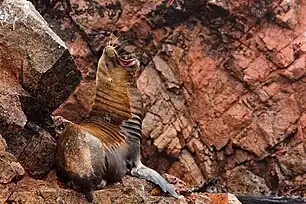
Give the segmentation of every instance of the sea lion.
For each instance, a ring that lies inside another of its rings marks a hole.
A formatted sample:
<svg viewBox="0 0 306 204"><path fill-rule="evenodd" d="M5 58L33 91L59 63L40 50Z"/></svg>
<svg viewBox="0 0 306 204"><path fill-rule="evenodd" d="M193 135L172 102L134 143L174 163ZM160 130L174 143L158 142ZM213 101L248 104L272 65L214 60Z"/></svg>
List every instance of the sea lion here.
<svg viewBox="0 0 306 204"><path fill-rule="evenodd" d="M79 124L68 123L59 138L57 149L56 163L58 176L73 188L77 188L84 192L89 201L93 201L93 191L103 188L109 182L113 182L120 181L128 171L134 176L151 181L160 187L165 192L169 192L173 197L178 198L178 194L160 174L142 164L140 153L141 128L143 116L143 105L141 96L136 85L135 72L139 72L139 61L133 58L128 60L122 59L113 45L107 45L104 49L101 58L99 59L96 77L96 93L93 106L90 112L83 122Z"/></svg>

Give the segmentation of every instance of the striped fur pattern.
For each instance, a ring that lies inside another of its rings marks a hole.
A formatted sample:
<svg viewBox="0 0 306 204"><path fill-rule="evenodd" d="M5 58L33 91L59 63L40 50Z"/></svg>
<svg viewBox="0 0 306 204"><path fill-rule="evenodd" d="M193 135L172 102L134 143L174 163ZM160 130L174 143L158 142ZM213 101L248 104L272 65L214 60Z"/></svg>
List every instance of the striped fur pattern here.
<svg viewBox="0 0 306 204"><path fill-rule="evenodd" d="M89 120L88 119L81 124L80 124L83 129L93 135L101 141L103 148L108 149L115 149L123 145L126 145L125 137L124 136L121 132L120 128L106 121L96 118L91 118L93 119Z"/></svg>
<svg viewBox="0 0 306 204"><path fill-rule="evenodd" d="M137 59L125 60L121 59L113 45L110 44L104 48L103 53L98 63L98 67L96 77L96 94L93 106L89 114L83 122L79 124L69 124L63 132L58 142L57 159L56 163L59 176L68 183L72 183L81 186L81 190L85 193L90 201L93 199L93 191L103 187L109 182L121 180L126 173L128 168L132 175L151 181L161 187L165 192L169 192L173 197L179 197L166 180L155 171L145 166L141 163L140 154L141 128L143 116L143 105L141 95L137 88L133 70L133 65L140 65Z"/></svg>
<svg viewBox="0 0 306 204"><path fill-rule="evenodd" d="M99 61L98 66L96 82L96 95L92 109L85 121L90 121L101 120L101 118L105 121L109 122L113 127L117 126L121 128L123 135L113 134L114 139L120 141L123 145L122 137L136 137L141 140L141 127L143 116L143 105L141 96L137 88L135 79L131 71L127 67L123 67L120 62L120 58L114 46L109 45L105 48L102 56Z"/></svg>

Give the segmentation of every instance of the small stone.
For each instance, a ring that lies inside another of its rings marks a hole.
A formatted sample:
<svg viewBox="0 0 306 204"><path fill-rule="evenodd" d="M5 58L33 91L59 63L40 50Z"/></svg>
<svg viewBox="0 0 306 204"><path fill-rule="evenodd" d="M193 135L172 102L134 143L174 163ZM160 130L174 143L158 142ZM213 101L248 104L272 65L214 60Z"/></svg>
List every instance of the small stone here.
<svg viewBox="0 0 306 204"><path fill-rule="evenodd" d="M17 180L23 177L23 176L25 172L23 168L13 155L12 155L6 151L0 158L0 184L6 184L12 182L14 179Z"/></svg>
<svg viewBox="0 0 306 204"><path fill-rule="evenodd" d="M21 153L18 157L18 159L24 167L27 172L34 178L41 178L47 174L51 169L55 163L55 159L56 143L53 137L46 131L38 126L30 123L27 125L27 129L24 133L28 139L27 144Z"/></svg>

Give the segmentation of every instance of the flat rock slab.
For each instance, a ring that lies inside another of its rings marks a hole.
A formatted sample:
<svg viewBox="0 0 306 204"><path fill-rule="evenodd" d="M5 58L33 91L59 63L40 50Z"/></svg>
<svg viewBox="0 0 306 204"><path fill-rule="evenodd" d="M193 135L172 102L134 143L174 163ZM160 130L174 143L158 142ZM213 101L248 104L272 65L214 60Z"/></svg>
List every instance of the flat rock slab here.
<svg viewBox="0 0 306 204"><path fill-rule="evenodd" d="M295 198L285 197L267 196L259 196L243 195L239 195L241 196L237 196L241 202L247 204L247 203L258 204L279 204L283 203L298 204L302 204L306 203L306 199L304 198Z"/></svg>

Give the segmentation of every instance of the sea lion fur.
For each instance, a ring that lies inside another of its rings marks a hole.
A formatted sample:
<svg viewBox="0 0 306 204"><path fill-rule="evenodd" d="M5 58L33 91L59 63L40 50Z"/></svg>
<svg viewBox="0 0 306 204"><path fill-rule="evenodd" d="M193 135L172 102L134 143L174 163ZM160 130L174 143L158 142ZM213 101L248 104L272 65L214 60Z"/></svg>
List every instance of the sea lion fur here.
<svg viewBox="0 0 306 204"><path fill-rule="evenodd" d="M139 61L136 59L123 60L118 54L114 45L107 45L104 49L101 57L98 63L98 67L96 77L96 94L93 106L87 117L79 124L69 123L61 134L58 141L56 165L58 175L70 186L74 188L78 188L85 193L86 197L91 201L93 200L93 191L103 188L109 182L113 182L120 181L129 170L133 176L148 180L160 186L164 192L168 192L174 197L178 198L178 195L165 179L158 173L142 164L140 153L141 129L143 114L143 105L141 96L137 88L134 74L139 70Z"/></svg>

